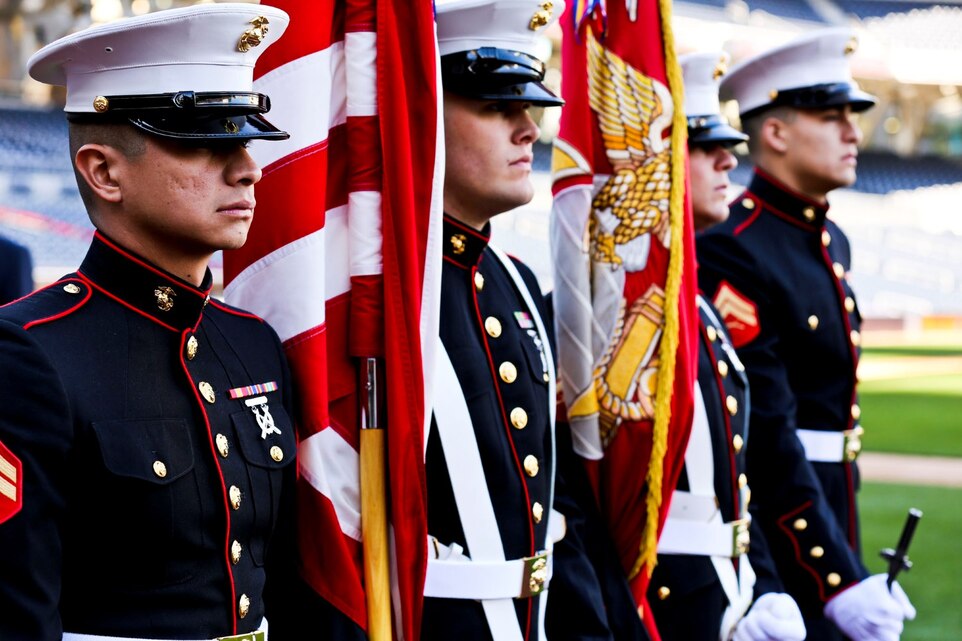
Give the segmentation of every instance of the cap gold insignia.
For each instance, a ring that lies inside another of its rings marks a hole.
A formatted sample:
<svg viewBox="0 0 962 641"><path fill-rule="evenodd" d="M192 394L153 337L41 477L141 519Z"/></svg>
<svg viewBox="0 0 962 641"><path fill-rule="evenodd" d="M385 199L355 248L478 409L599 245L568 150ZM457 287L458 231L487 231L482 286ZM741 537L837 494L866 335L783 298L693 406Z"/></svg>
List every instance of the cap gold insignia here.
<svg viewBox="0 0 962 641"><path fill-rule="evenodd" d="M225 132L229 134L236 134L239 130L238 125L233 121L229 119L225 119L223 124Z"/></svg>
<svg viewBox="0 0 962 641"><path fill-rule="evenodd" d="M246 30L239 39L237 47L238 51L243 53L249 51L251 48L259 46L268 32L269 20L263 16L259 16L250 21L252 27Z"/></svg>
<svg viewBox="0 0 962 641"><path fill-rule="evenodd" d="M96 112L102 113L108 110L109 106L109 101L106 97L102 96L97 96L93 101L93 107Z"/></svg>
<svg viewBox="0 0 962 641"><path fill-rule="evenodd" d="M158 286L154 291L157 307L162 311L166 312L173 308L174 304L174 297L176 296L176 292L169 286Z"/></svg>
<svg viewBox="0 0 962 641"><path fill-rule="evenodd" d="M545 1L540 4L540 9L534 13L529 23L529 29L535 31L548 24L552 16L553 8L553 3L549 1Z"/></svg>
<svg viewBox="0 0 962 641"><path fill-rule="evenodd" d="M712 76L713 80L717 81L727 73L728 68L723 59L722 58L716 65L713 71Z"/></svg>
<svg viewBox="0 0 962 641"><path fill-rule="evenodd" d="M455 255L463 254L466 248L465 242L466 240L466 236L462 234L455 234L450 237L450 241L452 246L452 250Z"/></svg>
<svg viewBox="0 0 962 641"><path fill-rule="evenodd" d="M851 55L857 50L858 46L858 39L853 36L846 44L844 51L844 55Z"/></svg>

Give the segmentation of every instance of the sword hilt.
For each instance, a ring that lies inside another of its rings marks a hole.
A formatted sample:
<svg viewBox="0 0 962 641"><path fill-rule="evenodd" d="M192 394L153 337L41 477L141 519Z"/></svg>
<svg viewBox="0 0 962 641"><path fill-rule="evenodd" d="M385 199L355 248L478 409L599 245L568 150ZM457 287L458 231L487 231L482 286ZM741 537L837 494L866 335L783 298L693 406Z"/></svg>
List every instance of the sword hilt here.
<svg viewBox="0 0 962 641"><path fill-rule="evenodd" d="M911 570L912 564L907 553L918 523L922 516L922 512L915 508L910 508L897 545L895 549L889 548L883 549L879 555L888 562L888 575L886 581L889 591L899 572L904 571Z"/></svg>

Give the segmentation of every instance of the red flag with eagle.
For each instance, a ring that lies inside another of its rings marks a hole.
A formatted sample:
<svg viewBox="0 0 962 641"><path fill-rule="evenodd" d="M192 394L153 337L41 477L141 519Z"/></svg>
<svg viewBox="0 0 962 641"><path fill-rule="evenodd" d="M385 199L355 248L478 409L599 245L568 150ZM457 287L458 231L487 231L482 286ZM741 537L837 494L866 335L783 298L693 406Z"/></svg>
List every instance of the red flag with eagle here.
<svg viewBox="0 0 962 641"><path fill-rule="evenodd" d="M427 536L423 445L430 375L440 296L441 137L435 28L432 3L401 0L274 0L270 3L290 13L291 23L284 37L259 59L254 88L271 96L271 122L292 134L290 140L250 148L264 173L256 189L258 207L245 247L224 254L225 299L264 317L280 333L298 390L298 472L302 573L312 589L366 630L367 626L360 519L358 358L377 357L383 364L389 498L391 585L395 639L419 639Z"/></svg>
<svg viewBox="0 0 962 641"><path fill-rule="evenodd" d="M563 19L562 72L565 105L553 154L553 203L551 238L555 276L554 300L563 397L577 452L584 458L641 614L657 639L644 596L656 559L656 544L683 461L692 417L697 358L696 282L691 207L687 192L687 136L680 71L674 54L669 0L577 0Z"/></svg>

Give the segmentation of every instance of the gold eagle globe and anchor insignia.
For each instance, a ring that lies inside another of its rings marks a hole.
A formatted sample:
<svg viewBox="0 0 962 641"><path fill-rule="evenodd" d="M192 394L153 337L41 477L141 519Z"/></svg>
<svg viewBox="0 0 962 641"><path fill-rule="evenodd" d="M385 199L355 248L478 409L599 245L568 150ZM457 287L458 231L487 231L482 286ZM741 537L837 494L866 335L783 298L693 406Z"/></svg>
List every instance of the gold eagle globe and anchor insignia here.
<svg viewBox="0 0 962 641"><path fill-rule="evenodd" d="M671 125L673 114L672 97L667 87L630 66L620 56L601 45L589 29L587 39L589 104L596 114L604 145L613 173L594 197L588 231L592 258L597 262L623 266L629 272L641 271L646 265L651 242L659 242L668 247L670 225L669 212L671 177L671 145L662 135Z"/></svg>
<svg viewBox="0 0 962 641"><path fill-rule="evenodd" d="M162 285L156 287L153 293L157 307L162 311L166 312L173 308L174 304L174 299L177 293L171 287Z"/></svg>
<svg viewBox="0 0 962 641"><path fill-rule="evenodd" d="M250 21L252 27L243 32L236 47L239 52L245 53L251 49L260 45L262 41L269 31L269 20L264 16L258 16Z"/></svg>

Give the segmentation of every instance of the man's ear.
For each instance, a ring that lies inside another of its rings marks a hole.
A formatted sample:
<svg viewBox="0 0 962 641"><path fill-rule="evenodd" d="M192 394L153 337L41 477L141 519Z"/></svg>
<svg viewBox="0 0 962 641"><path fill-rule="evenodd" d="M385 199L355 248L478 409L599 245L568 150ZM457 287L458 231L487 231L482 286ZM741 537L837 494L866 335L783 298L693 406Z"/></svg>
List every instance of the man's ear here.
<svg viewBox="0 0 962 641"><path fill-rule="evenodd" d="M118 203L122 201L122 190L119 180L120 170L126 159L120 151L113 147L100 144L85 144L76 152L75 163L77 171L83 178L95 196L107 202Z"/></svg>
<svg viewBox="0 0 962 641"><path fill-rule="evenodd" d="M780 119L774 116L768 116L763 122L759 132L764 145L780 155L785 153L788 147L788 130L787 123Z"/></svg>

